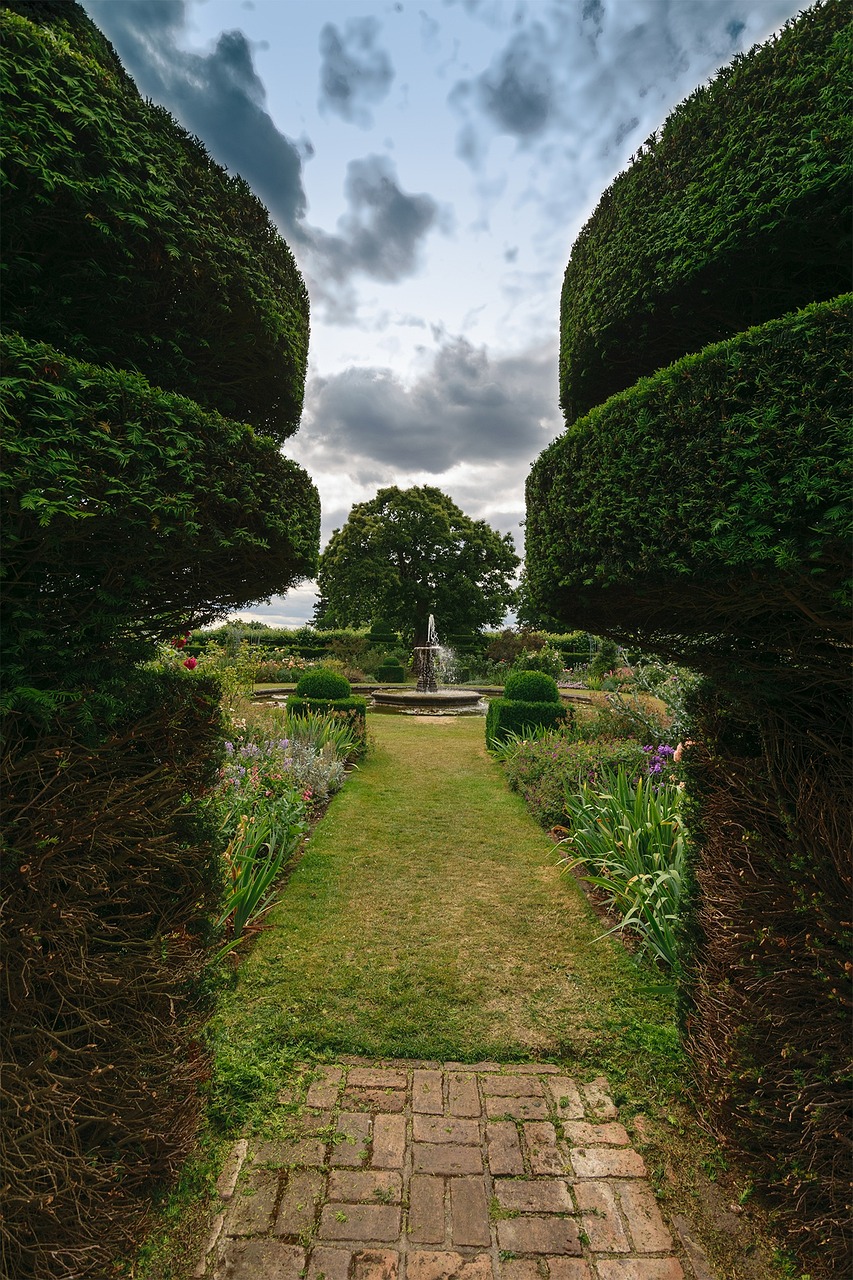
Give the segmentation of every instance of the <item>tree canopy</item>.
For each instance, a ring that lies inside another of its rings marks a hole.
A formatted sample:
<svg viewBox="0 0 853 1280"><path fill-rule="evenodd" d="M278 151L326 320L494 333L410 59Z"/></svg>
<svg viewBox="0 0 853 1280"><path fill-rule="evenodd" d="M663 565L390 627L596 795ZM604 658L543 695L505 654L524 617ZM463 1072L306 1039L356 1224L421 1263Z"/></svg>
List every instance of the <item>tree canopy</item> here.
<svg viewBox="0 0 853 1280"><path fill-rule="evenodd" d="M510 534L502 535L483 521L470 519L441 490L425 485L402 490L395 486L380 490L374 499L354 506L343 528L336 530L320 560L319 579L323 625L360 626L381 618L417 644L425 638L429 613L435 614L440 635L499 624L514 597L512 578L519 563Z"/></svg>

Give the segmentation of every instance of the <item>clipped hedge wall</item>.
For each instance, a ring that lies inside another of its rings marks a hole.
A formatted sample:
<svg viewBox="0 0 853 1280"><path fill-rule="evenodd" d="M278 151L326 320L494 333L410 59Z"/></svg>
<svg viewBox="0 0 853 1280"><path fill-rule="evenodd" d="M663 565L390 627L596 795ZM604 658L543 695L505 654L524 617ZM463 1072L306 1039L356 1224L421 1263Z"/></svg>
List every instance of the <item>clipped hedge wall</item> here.
<svg viewBox="0 0 853 1280"><path fill-rule="evenodd" d="M2 485L6 680L32 687L66 686L68 672L84 663L91 679L99 663L108 671L117 663L149 655L153 640L165 640L185 627L187 617L200 620L287 587L316 569L319 534L319 497L306 472L280 454L274 442L191 401L150 386L140 375L83 364L48 347L11 334L0 339L3 361L0 400L4 439Z"/></svg>
<svg viewBox="0 0 853 1280"><path fill-rule="evenodd" d="M552 677L541 671L525 669L511 673L505 681L503 697L507 700L525 702L560 703L560 696L558 686Z"/></svg>
<svg viewBox="0 0 853 1280"><path fill-rule="evenodd" d="M560 381L562 402L568 422L684 354L815 301L832 297L850 288L849 130L847 93L852 31L848 6L840 0L828 0L809 9L776 38L738 58L674 109L657 138L648 139L629 169L617 178L574 243L562 293Z"/></svg>
<svg viewBox="0 0 853 1280"><path fill-rule="evenodd" d="M401 683L405 682L406 674L405 670L400 664L396 663L383 664L375 670L375 679L381 683Z"/></svg>
<svg viewBox="0 0 853 1280"><path fill-rule="evenodd" d="M685 659L710 650L768 668L768 628L772 626L774 651L790 660L807 651L829 671L848 617L850 506L842 496L850 492L849 354L853 294L770 322L684 359L608 401L571 426L535 462L527 482L526 571L530 588L544 612L651 651Z"/></svg>
<svg viewBox="0 0 853 1280"><path fill-rule="evenodd" d="M316 697L303 697L295 694L288 697L286 707L288 714L298 716L302 712L312 712L335 717L345 721L356 737L358 754L363 754L367 747L367 732L366 723L367 699L360 695L353 695L347 698L327 699Z"/></svg>
<svg viewBox="0 0 853 1280"><path fill-rule="evenodd" d="M485 734L487 746L492 747L507 739L510 733L522 734L541 727L550 728L571 723L572 709L552 701L528 702L503 698L494 698L489 703L486 718Z"/></svg>
<svg viewBox="0 0 853 1280"><path fill-rule="evenodd" d="M273 228L266 210L239 177L228 175L166 111L142 99L109 45L79 6L70 2L37 6L6 1L0 13L4 115L3 203L4 325L86 361L139 370L160 387L190 396L208 408L245 421L279 441L296 431L301 413L308 348L308 298L289 249Z"/></svg>

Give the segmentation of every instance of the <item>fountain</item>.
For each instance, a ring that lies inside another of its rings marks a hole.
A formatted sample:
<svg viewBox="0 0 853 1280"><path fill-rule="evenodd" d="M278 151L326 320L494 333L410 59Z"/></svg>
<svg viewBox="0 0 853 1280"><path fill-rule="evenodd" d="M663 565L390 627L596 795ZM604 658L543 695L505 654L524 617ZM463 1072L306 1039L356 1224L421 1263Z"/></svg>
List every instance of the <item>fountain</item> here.
<svg viewBox="0 0 853 1280"><path fill-rule="evenodd" d="M414 712L438 714L477 708L481 702L481 696L477 690L454 688L439 688L436 679L436 658L441 649L433 615L429 615L426 644L415 647L418 680L415 690L375 690L372 701L379 707L387 707Z"/></svg>

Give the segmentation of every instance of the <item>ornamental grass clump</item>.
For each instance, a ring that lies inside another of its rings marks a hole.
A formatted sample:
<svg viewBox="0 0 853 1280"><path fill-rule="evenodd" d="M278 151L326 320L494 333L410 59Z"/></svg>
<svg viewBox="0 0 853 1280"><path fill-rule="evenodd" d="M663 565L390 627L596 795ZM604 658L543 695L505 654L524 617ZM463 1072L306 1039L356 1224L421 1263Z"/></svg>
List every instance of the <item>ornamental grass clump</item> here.
<svg viewBox="0 0 853 1280"><path fill-rule="evenodd" d="M685 835L680 811L682 792L677 784L656 782L662 764L655 752L650 776L632 779L626 769L603 770L595 786L585 782L578 794L566 794L566 809L570 833L561 843L561 861L568 870L582 869L582 878L604 894L606 907L620 916L619 922L604 935L628 931L640 941L640 953L650 955L674 975L680 971L676 937L682 893L685 882Z"/></svg>

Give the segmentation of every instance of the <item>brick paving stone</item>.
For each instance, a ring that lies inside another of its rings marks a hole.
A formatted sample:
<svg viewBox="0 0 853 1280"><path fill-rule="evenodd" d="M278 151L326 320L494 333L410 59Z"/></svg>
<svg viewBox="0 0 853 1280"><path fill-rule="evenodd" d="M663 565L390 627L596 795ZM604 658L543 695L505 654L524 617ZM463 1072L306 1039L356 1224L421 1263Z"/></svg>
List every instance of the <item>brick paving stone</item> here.
<svg viewBox="0 0 853 1280"><path fill-rule="evenodd" d="M541 1082L526 1075L487 1076L482 1082L484 1093L488 1096L543 1096L543 1090Z"/></svg>
<svg viewBox="0 0 853 1280"><path fill-rule="evenodd" d="M420 1243L443 1243L445 1237L444 1178L415 1174L411 1177L409 1196L410 1201L408 1235L411 1240Z"/></svg>
<svg viewBox="0 0 853 1280"><path fill-rule="evenodd" d="M308 1090L306 1100L307 1106L326 1109L332 1108L335 1104L343 1074L343 1069L337 1065L320 1068L319 1079L313 1081Z"/></svg>
<svg viewBox="0 0 853 1280"><path fill-rule="evenodd" d="M534 1122L524 1124L522 1128L531 1172L538 1175L559 1175L566 1172L566 1162L557 1145L555 1126L549 1122Z"/></svg>
<svg viewBox="0 0 853 1280"><path fill-rule="evenodd" d="M501 1221L497 1223L498 1242L501 1250L517 1253L530 1253L580 1256L582 1251L577 1226L574 1220L548 1216L523 1215L517 1218Z"/></svg>
<svg viewBox="0 0 853 1280"><path fill-rule="evenodd" d="M630 1243L619 1215L616 1191L612 1185L602 1180L576 1183L574 1190L583 1228L587 1235L591 1249L598 1252L621 1253L630 1253Z"/></svg>
<svg viewBox="0 0 853 1280"><path fill-rule="evenodd" d="M389 1068L378 1068L350 1067L347 1074L347 1087L353 1087L405 1089L407 1085L407 1074L404 1070Z"/></svg>
<svg viewBox="0 0 853 1280"><path fill-rule="evenodd" d="M435 1070L417 1069L413 1071L412 1100L413 1112L441 1115L444 1109L443 1098L443 1072Z"/></svg>
<svg viewBox="0 0 853 1280"><path fill-rule="evenodd" d="M461 1145L479 1144L480 1138L479 1123L475 1120L450 1117L438 1117L416 1114L413 1118L413 1137L415 1142L446 1143L453 1143Z"/></svg>
<svg viewBox="0 0 853 1280"><path fill-rule="evenodd" d="M451 1239L454 1246L488 1246L491 1242L491 1237L485 1188L483 1178L471 1177L454 1177L449 1181L451 1214Z"/></svg>
<svg viewBox="0 0 853 1280"><path fill-rule="evenodd" d="M396 1252L388 1250L364 1250L353 1254L353 1267L351 1280L397 1280L399 1269L399 1256Z"/></svg>
<svg viewBox="0 0 853 1280"><path fill-rule="evenodd" d="M400 1203L402 1195L402 1177L399 1172L379 1171L354 1171L334 1170L330 1173L327 1199L340 1202Z"/></svg>
<svg viewBox="0 0 853 1280"><path fill-rule="evenodd" d="M548 1110L544 1098L531 1096L501 1097L486 1096L486 1113L489 1118L502 1118L508 1116L523 1120L546 1120L548 1116Z"/></svg>
<svg viewBox="0 0 853 1280"><path fill-rule="evenodd" d="M680 1262L676 1258L660 1259L599 1259L596 1264L600 1280L684 1280L684 1272Z"/></svg>
<svg viewBox="0 0 853 1280"><path fill-rule="evenodd" d="M273 1214L278 1193L279 1174L276 1170L254 1169L240 1181L227 1211L225 1227L228 1236L259 1235L268 1229Z"/></svg>
<svg viewBox="0 0 853 1280"><path fill-rule="evenodd" d="M400 1207L391 1205L336 1203L330 1202L323 1206L320 1222L319 1235L323 1240L382 1241L396 1240L400 1233Z"/></svg>
<svg viewBox="0 0 853 1280"><path fill-rule="evenodd" d="M348 1088L343 1095L341 1105L348 1110L359 1111L380 1111L388 1113L402 1113L405 1107L405 1095L403 1091L379 1088Z"/></svg>
<svg viewBox="0 0 853 1280"><path fill-rule="evenodd" d="M663 1220L652 1190L648 1184L637 1182L621 1183L618 1188L624 1214L628 1221L635 1251L639 1253L656 1253L672 1250L673 1244L671 1235Z"/></svg>
<svg viewBox="0 0 853 1280"><path fill-rule="evenodd" d="M646 1169L642 1157L632 1149L600 1148L573 1148L570 1153L571 1163L577 1178L637 1178L646 1176Z"/></svg>
<svg viewBox="0 0 853 1280"><path fill-rule="evenodd" d="M348 1280L351 1255L349 1250L336 1249L319 1246L312 1251L307 1271L306 1280Z"/></svg>
<svg viewBox="0 0 853 1280"><path fill-rule="evenodd" d="M524 1064L513 1064L509 1069L513 1074L523 1073L542 1075L554 1074L556 1075L560 1074L560 1068L554 1064L548 1063L528 1063Z"/></svg>
<svg viewBox="0 0 853 1280"><path fill-rule="evenodd" d="M414 1144L412 1149L413 1171L417 1173L430 1173L452 1175L482 1173L482 1157L481 1148L474 1146L463 1146L447 1144Z"/></svg>
<svg viewBox="0 0 853 1280"><path fill-rule="evenodd" d="M421 1251L408 1253L406 1273L408 1280L493 1280L493 1271L489 1254L482 1254L466 1257L456 1252L442 1251L438 1252Z"/></svg>
<svg viewBox="0 0 853 1280"><path fill-rule="evenodd" d="M402 1168L405 1155L405 1117L401 1115L376 1114L373 1123L373 1142L371 1164L374 1168Z"/></svg>
<svg viewBox="0 0 853 1280"><path fill-rule="evenodd" d="M317 1206L321 1200L326 1176L317 1170L298 1170L289 1174L274 1226L274 1234L278 1236L295 1236L313 1227Z"/></svg>
<svg viewBox="0 0 853 1280"><path fill-rule="evenodd" d="M566 1121L564 1125L564 1132L567 1139L575 1146L607 1145L626 1146L629 1142L629 1137L624 1127L617 1123L605 1123L593 1124L582 1122Z"/></svg>
<svg viewBox="0 0 853 1280"><path fill-rule="evenodd" d="M547 1261L550 1280L594 1280L589 1265L586 1261L579 1259L559 1258L549 1257Z"/></svg>
<svg viewBox="0 0 853 1280"><path fill-rule="evenodd" d="M500 1273L501 1280L544 1280L547 1274L543 1267L544 1265L541 1260L529 1259L514 1259L501 1262Z"/></svg>
<svg viewBox="0 0 853 1280"><path fill-rule="evenodd" d="M444 1064L444 1070L449 1071L467 1073L501 1073L504 1069L502 1064L493 1062L483 1061L476 1063L470 1063L448 1062Z"/></svg>
<svg viewBox="0 0 853 1280"><path fill-rule="evenodd" d="M524 1164L517 1129L511 1121L490 1123L486 1127L486 1136L489 1167L492 1175L519 1174L524 1173Z"/></svg>
<svg viewBox="0 0 853 1280"><path fill-rule="evenodd" d="M607 1080L602 1076L582 1086L589 1111L598 1120L611 1120L617 1117L618 1111L608 1091L609 1087Z"/></svg>
<svg viewBox="0 0 853 1280"><path fill-rule="evenodd" d="M582 1119L584 1114L584 1108L578 1087L573 1079L566 1077L553 1077L547 1080L547 1085L557 1111L558 1116L562 1119Z"/></svg>
<svg viewBox="0 0 853 1280"><path fill-rule="evenodd" d="M298 1166L319 1167L325 1163L326 1151L328 1140L324 1137L311 1136L331 1127L331 1112L322 1112L315 1115L304 1114L293 1118L294 1125L300 1129L305 1136L287 1141L269 1141L260 1143L251 1156L256 1165L264 1164L276 1167Z"/></svg>
<svg viewBox="0 0 853 1280"><path fill-rule="evenodd" d="M707 1256L695 1236L693 1227L687 1219L680 1215L675 1215L672 1220L674 1228L691 1264L695 1280L714 1280L709 1265Z"/></svg>
<svg viewBox="0 0 853 1280"><path fill-rule="evenodd" d="M560 1213L573 1211L573 1206L565 1180L546 1178L536 1179L502 1179L494 1181L494 1192L501 1208L513 1211L543 1213L551 1212Z"/></svg>
<svg viewBox="0 0 853 1280"><path fill-rule="evenodd" d="M213 1280L301 1280L303 1275L305 1254L303 1249L277 1241L269 1240L253 1240L245 1241L229 1240L215 1269Z"/></svg>
<svg viewBox="0 0 853 1280"><path fill-rule="evenodd" d="M344 1135L344 1139L335 1143L332 1149L330 1160L331 1166L360 1167L370 1138L370 1115L363 1113L343 1113L338 1119L337 1132Z"/></svg>
<svg viewBox="0 0 853 1280"><path fill-rule="evenodd" d="M447 1076L448 1094L447 1110L450 1115L465 1117L478 1117L481 1113L481 1109L476 1078L468 1073L449 1072Z"/></svg>

